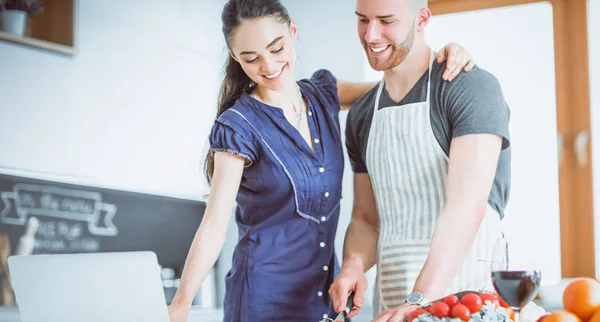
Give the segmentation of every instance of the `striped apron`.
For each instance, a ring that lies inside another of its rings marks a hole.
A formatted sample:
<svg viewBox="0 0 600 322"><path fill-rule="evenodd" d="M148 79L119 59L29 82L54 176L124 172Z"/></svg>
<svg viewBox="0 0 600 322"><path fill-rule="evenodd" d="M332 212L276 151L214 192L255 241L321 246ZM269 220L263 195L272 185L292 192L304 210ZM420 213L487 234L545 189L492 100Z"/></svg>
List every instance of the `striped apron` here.
<svg viewBox="0 0 600 322"><path fill-rule="evenodd" d="M376 96L366 155L367 167L372 183L381 225L378 243L378 267L374 305L375 316L386 310L402 305L411 292L428 255L431 241L437 220L444 206L446 184L448 173L448 157L439 145L432 130L430 119L430 105L431 71L434 53L430 59L426 101L378 109L380 96L385 85L381 80ZM490 271L507 268L507 245L502 233L499 214L488 204L485 217L481 224L473 245L459 271L447 289L444 295L466 290L493 290Z"/></svg>

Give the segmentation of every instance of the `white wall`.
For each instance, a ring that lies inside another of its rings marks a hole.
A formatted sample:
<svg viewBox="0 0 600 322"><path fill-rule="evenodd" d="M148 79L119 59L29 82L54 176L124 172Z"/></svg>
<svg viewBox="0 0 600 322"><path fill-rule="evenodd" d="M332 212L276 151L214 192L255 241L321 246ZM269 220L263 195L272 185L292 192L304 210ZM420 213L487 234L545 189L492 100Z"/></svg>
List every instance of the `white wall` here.
<svg viewBox="0 0 600 322"><path fill-rule="evenodd" d="M215 110L217 85L215 81L221 68L224 42L220 32L220 12L224 1L154 0L102 0L78 0L77 55L72 57L0 42L0 138L0 166L17 168L68 176L70 181L193 199L199 199L205 185L199 170L206 135L209 130Z"/></svg>
<svg viewBox="0 0 600 322"><path fill-rule="evenodd" d="M588 0L588 22L589 30L588 30L590 66L591 88L591 114L592 122L591 126L592 132L592 158L594 173L594 208L596 228L595 236L596 240L596 249L600 249L600 20L597 18L600 17L600 0ZM596 276L600 278L600 256L596 255Z"/></svg>

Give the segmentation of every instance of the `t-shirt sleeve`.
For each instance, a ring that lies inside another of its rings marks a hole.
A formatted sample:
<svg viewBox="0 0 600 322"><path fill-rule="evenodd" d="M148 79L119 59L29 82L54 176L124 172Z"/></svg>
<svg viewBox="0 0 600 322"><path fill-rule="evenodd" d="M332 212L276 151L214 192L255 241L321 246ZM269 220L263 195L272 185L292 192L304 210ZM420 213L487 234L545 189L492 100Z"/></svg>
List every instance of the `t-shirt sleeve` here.
<svg viewBox="0 0 600 322"><path fill-rule="evenodd" d="M257 155L255 147L251 140L241 135L240 132L235 130L235 126L226 121L221 119L217 119L212 127L209 139L211 149L215 152L227 152L242 157L246 160L246 166L248 167L255 163L257 159Z"/></svg>
<svg viewBox="0 0 600 322"><path fill-rule="evenodd" d="M320 69L312 75L311 80L320 90L319 94L323 93L327 102L328 107L335 109L338 113L340 108L339 96L338 95L337 80L333 74L328 70L324 69Z"/></svg>
<svg viewBox="0 0 600 322"><path fill-rule="evenodd" d="M510 145L509 126L510 110L506 102L500 85L497 79L491 74L479 68L475 68L470 73L461 73L453 82L449 83L449 89L445 94L445 99L448 115L451 122L452 138L472 134L494 134L503 137L502 149L507 149Z"/></svg>
<svg viewBox="0 0 600 322"><path fill-rule="evenodd" d="M358 118L357 112L358 108L350 108L346 123L345 135L346 137L346 145L347 151L352 168L354 173L368 173L367 168L362 155L362 151L358 134L359 133Z"/></svg>

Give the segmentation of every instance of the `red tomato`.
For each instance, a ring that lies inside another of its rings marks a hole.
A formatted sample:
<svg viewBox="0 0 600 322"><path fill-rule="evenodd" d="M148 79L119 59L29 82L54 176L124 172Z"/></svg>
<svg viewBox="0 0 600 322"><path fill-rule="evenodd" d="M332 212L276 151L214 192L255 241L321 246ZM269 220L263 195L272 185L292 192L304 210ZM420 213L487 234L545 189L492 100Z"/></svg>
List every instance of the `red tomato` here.
<svg viewBox="0 0 600 322"><path fill-rule="evenodd" d="M407 322L411 322L416 318L422 314L426 314L428 313L425 309L419 308L417 308L417 309L409 313L408 320Z"/></svg>
<svg viewBox="0 0 600 322"><path fill-rule="evenodd" d="M471 313L468 308L464 305L459 303L452 307L450 316L453 318L458 318L464 321L468 321L470 319Z"/></svg>
<svg viewBox="0 0 600 322"><path fill-rule="evenodd" d="M484 293L480 295L480 297L483 303L483 305L486 305L486 301L489 301L497 307L500 306L500 303L497 297L494 295L490 293Z"/></svg>
<svg viewBox="0 0 600 322"><path fill-rule="evenodd" d="M449 316L450 309L449 305L444 302L436 302L431 305L431 308L430 313L435 316L441 319Z"/></svg>
<svg viewBox="0 0 600 322"><path fill-rule="evenodd" d="M461 298L460 302L468 308L471 313L479 312L483 304L482 299L477 294L473 293L468 293Z"/></svg>
<svg viewBox="0 0 600 322"><path fill-rule="evenodd" d="M460 302L457 296L455 295L448 295L450 296L446 296L443 301L451 308Z"/></svg>

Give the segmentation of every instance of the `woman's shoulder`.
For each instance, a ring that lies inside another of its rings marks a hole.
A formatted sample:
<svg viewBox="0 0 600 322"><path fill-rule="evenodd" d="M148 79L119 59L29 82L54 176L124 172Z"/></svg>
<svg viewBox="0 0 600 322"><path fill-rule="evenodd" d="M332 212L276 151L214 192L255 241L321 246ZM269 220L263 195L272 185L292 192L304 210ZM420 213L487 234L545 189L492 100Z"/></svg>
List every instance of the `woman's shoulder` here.
<svg viewBox="0 0 600 322"><path fill-rule="evenodd" d="M243 157L248 160L246 167L255 163L258 157L257 147L256 142L253 138L253 132L249 128L248 123L243 120L243 115L237 112L241 105L236 103L217 117L213 125L209 138L211 149L215 152L226 152Z"/></svg>
<svg viewBox="0 0 600 322"><path fill-rule="evenodd" d="M219 128L219 125L223 125L232 129L240 135L248 139L252 136L252 128L248 120L249 117L251 117L251 108L245 101L242 96L242 98L238 99L235 104L226 110L220 115L216 118L215 123L215 128Z"/></svg>
<svg viewBox="0 0 600 322"><path fill-rule="evenodd" d="M329 70L325 69L320 69L316 71L308 78L301 79L300 82L305 83L310 83L322 89L331 90L333 86L337 91L337 79Z"/></svg>
<svg viewBox="0 0 600 322"><path fill-rule="evenodd" d="M316 71L315 71L311 77L311 81L318 82L324 84L336 84L337 80L335 76L334 76L332 72L326 69L320 69Z"/></svg>
<svg viewBox="0 0 600 322"><path fill-rule="evenodd" d="M316 96L322 104L326 105L328 110L339 111L340 107L337 84L337 80L333 74L329 70L323 69L319 69L308 79L304 79L300 81L306 87L308 87L306 91L312 95Z"/></svg>

